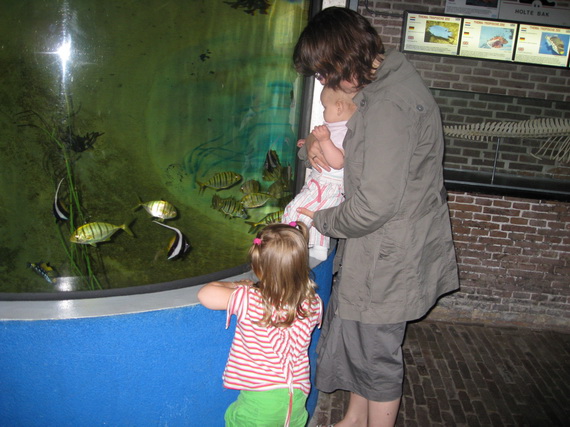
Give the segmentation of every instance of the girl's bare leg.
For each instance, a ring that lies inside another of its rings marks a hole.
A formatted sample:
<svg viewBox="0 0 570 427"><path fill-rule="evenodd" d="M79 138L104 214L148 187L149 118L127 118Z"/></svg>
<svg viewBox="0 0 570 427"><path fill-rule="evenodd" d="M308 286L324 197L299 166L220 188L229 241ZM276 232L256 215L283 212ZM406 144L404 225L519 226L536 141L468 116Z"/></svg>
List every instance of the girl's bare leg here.
<svg viewBox="0 0 570 427"><path fill-rule="evenodd" d="M393 427L395 424L400 403L400 399L389 402L379 402L371 401L354 393L351 393L348 409L343 419L334 426L337 427Z"/></svg>

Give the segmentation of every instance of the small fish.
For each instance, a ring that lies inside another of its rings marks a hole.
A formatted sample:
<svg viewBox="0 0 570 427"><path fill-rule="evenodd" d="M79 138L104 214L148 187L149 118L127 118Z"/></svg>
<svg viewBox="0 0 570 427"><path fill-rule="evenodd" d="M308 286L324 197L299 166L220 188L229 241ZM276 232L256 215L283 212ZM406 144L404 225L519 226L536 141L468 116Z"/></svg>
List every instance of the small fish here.
<svg viewBox="0 0 570 427"><path fill-rule="evenodd" d="M69 218L69 213L65 210L58 197L59 191L61 185L64 180L64 178L62 178L58 184L55 194L53 208L52 210L57 222L60 221L67 221Z"/></svg>
<svg viewBox="0 0 570 427"><path fill-rule="evenodd" d="M262 179L265 181L277 181L281 179L284 175L284 171L285 167L279 166L271 170L264 169L262 175Z"/></svg>
<svg viewBox="0 0 570 427"><path fill-rule="evenodd" d="M240 187L240 191L245 194L255 193L259 192L261 188L261 184L256 180L252 179L247 181Z"/></svg>
<svg viewBox="0 0 570 427"><path fill-rule="evenodd" d="M560 55L564 55L565 49L564 43L559 37L553 36L546 36L546 41L551 48L554 52L555 54Z"/></svg>
<svg viewBox="0 0 570 427"><path fill-rule="evenodd" d="M270 185L267 192L273 197L277 199L282 198L285 194L289 193L289 189L287 183L282 180L279 180Z"/></svg>
<svg viewBox="0 0 570 427"><path fill-rule="evenodd" d="M280 160L276 151L274 150L269 150L266 155L264 163L264 170L265 170L271 173L277 168L280 168L281 166Z"/></svg>
<svg viewBox="0 0 570 427"><path fill-rule="evenodd" d="M47 282L51 284L55 284L57 280L58 276L56 271L48 263L44 262L40 262L36 263L27 263L27 267L31 269L38 274L44 278Z"/></svg>
<svg viewBox="0 0 570 427"><path fill-rule="evenodd" d="M134 211L138 209L142 206L153 218L157 218L159 221L163 221L167 219L171 219L177 217L177 212L175 207L167 201L161 200L145 202L139 199L140 201L139 205L135 207Z"/></svg>
<svg viewBox="0 0 570 427"><path fill-rule="evenodd" d="M280 210L268 214L259 221L255 222L250 222L246 221L246 224L250 225L249 233L254 233L264 226L269 224L276 223L280 222L284 213L284 210Z"/></svg>
<svg viewBox="0 0 570 427"><path fill-rule="evenodd" d="M207 182L202 182L196 181L200 188L200 193L203 193L207 187L211 188L217 191L223 189L229 188L236 184L242 180L242 176L234 172L229 171L225 172L221 172L214 174Z"/></svg>
<svg viewBox="0 0 570 427"><path fill-rule="evenodd" d="M172 227L158 221L153 221L155 223L172 230L176 233L174 237L169 244L168 251L168 260L173 259L183 255L190 249L190 244L180 230L174 227Z"/></svg>
<svg viewBox="0 0 570 427"><path fill-rule="evenodd" d="M432 25L432 26L427 29L427 30L432 36L443 39L447 40L453 36L453 34L449 29L442 26L436 25Z"/></svg>
<svg viewBox="0 0 570 427"><path fill-rule="evenodd" d="M70 238L71 243L86 244L96 247L97 243L109 241L113 234L120 229L124 230L128 234L132 237L135 237L127 225L126 223L119 226L103 222L92 222L77 228Z"/></svg>
<svg viewBox="0 0 570 427"><path fill-rule="evenodd" d="M221 212L227 217L232 218L241 218L246 219L249 217L241 202L232 197L226 198L222 198L214 194L212 198L212 208Z"/></svg>
<svg viewBox="0 0 570 427"><path fill-rule="evenodd" d="M260 207L266 204L269 200L273 198L270 194L264 193L251 193L246 195L240 200L244 208L248 209Z"/></svg>

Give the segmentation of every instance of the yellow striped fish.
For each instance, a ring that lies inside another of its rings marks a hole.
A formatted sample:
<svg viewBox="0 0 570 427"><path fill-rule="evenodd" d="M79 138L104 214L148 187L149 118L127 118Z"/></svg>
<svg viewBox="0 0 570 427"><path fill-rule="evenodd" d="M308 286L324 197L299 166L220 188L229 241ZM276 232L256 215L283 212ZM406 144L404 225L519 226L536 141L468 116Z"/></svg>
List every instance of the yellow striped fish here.
<svg viewBox="0 0 570 427"><path fill-rule="evenodd" d="M240 218L247 219L248 215L242 204L233 197L222 198L214 194L212 198L212 202L211 206L212 208L221 212L227 217L232 218Z"/></svg>
<svg viewBox="0 0 570 427"><path fill-rule="evenodd" d="M140 201L139 205L134 209L137 210L142 206L153 218L157 218L161 222L167 219L171 219L177 217L177 212L175 207L167 201L161 200L145 202L139 199Z"/></svg>
<svg viewBox="0 0 570 427"><path fill-rule="evenodd" d="M213 175L210 179L205 182L196 181L200 188L200 193L204 192L207 187L211 188L217 191L223 189L229 188L236 184L242 180L242 176L234 172L229 171L225 172L220 172Z"/></svg>
<svg viewBox="0 0 570 427"><path fill-rule="evenodd" d="M109 223L101 222L92 222L77 228L70 238L71 243L84 244L88 244L94 246L101 242L109 241L113 234L120 229L124 230L128 234L132 237L135 237L126 224L118 226Z"/></svg>
<svg viewBox="0 0 570 427"><path fill-rule="evenodd" d="M266 204L268 200L274 198L270 194L264 193L251 193L245 195L241 200L243 207L247 209L260 207Z"/></svg>
<svg viewBox="0 0 570 427"><path fill-rule="evenodd" d="M260 192L261 188L261 184L257 180L251 179L247 181L240 187L240 191L245 194L255 193Z"/></svg>
<svg viewBox="0 0 570 427"><path fill-rule="evenodd" d="M282 217L284 213L284 210L280 210L268 214L259 221L257 222L250 222L246 221L246 224L250 225L249 233L253 233L258 231L262 227L269 224L281 222Z"/></svg>

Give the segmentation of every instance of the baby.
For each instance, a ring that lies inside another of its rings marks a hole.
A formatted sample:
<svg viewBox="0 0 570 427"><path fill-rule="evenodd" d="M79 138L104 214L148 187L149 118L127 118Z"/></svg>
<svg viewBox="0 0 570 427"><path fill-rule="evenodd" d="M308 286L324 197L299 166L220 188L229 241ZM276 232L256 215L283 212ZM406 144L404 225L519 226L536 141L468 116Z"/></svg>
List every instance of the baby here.
<svg viewBox="0 0 570 427"><path fill-rule="evenodd" d="M316 126L307 138L314 138L319 141L322 152L325 159L331 167L330 171L323 169L321 173L313 169L307 182L296 197L286 207L283 215L282 222L287 223L300 220L310 227L312 219L297 212L298 208L303 207L313 211L336 206L344 200L343 179L344 151L342 146L347 130L346 124L356 110L356 106L352 101L353 94L349 94L324 87L321 93L321 102L324 108L323 115L325 124ZM330 243L330 237L322 235L312 226L309 233L309 255L318 260L326 260ZM306 140L301 140L297 145L302 146Z"/></svg>

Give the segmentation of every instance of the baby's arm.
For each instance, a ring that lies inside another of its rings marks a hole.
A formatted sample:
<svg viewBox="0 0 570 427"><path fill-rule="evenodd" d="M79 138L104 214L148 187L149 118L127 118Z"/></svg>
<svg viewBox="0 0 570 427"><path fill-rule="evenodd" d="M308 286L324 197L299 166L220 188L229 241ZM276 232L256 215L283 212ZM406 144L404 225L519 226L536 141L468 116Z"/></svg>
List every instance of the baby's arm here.
<svg viewBox="0 0 570 427"><path fill-rule="evenodd" d="M333 169L342 169L344 166L344 151L336 147L330 138L330 132L326 125L315 126L311 134L320 142L321 149L325 158L329 164Z"/></svg>
<svg viewBox="0 0 570 427"><path fill-rule="evenodd" d="M198 294L198 298L201 304L207 308L214 310L226 310L230 297L238 285L252 285L253 281L244 279L234 282L224 282L220 281L208 283L199 290Z"/></svg>

